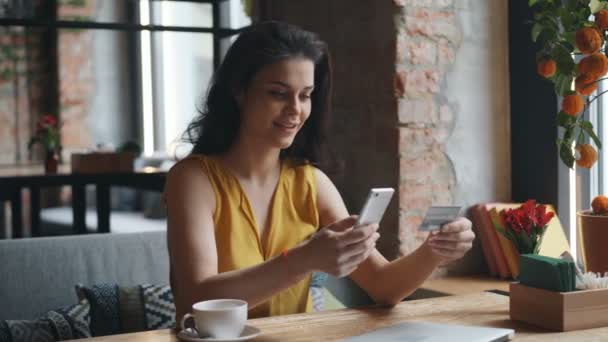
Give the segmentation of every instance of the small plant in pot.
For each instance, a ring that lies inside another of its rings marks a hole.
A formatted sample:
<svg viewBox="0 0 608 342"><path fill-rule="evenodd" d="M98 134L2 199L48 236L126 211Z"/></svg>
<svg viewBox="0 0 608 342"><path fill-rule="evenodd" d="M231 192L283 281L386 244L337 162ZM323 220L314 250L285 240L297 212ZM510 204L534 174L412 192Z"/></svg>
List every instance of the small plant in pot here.
<svg viewBox="0 0 608 342"><path fill-rule="evenodd" d="M592 202L592 209L581 211L577 213L579 240L586 270L588 271L601 273L608 272L608 197L600 195L594 198Z"/></svg>

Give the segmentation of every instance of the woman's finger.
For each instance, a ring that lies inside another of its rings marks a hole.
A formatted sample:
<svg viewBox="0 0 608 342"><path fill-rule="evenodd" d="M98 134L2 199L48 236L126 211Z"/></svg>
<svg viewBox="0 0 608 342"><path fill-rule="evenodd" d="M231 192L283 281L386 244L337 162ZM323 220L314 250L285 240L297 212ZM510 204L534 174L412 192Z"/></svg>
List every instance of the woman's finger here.
<svg viewBox="0 0 608 342"><path fill-rule="evenodd" d="M341 220L335 222L326 227L329 229L335 231L343 231L347 229L352 227L356 222L357 218L357 216L353 215L350 216L345 218Z"/></svg>
<svg viewBox="0 0 608 342"><path fill-rule="evenodd" d="M431 241L473 241L475 237L475 234L471 231L462 231L464 232L452 233L440 233L430 236L429 239Z"/></svg>
<svg viewBox="0 0 608 342"><path fill-rule="evenodd" d="M340 241L343 246L347 246L353 244L358 243L367 239L376 233L378 226L377 224L371 224L369 225L361 226L353 229L346 232L340 237Z"/></svg>
<svg viewBox="0 0 608 342"><path fill-rule="evenodd" d="M453 251L453 250L436 247L432 247L432 251L436 254L449 259L457 259L463 256L462 252Z"/></svg>
<svg viewBox="0 0 608 342"><path fill-rule="evenodd" d="M471 242L463 241L429 241L429 246L434 247L451 250L454 251L463 251L465 252L470 249L472 245Z"/></svg>
<svg viewBox="0 0 608 342"><path fill-rule="evenodd" d="M375 244L378 239L380 235L378 233L374 233L373 235L366 239L353 244L348 245L342 255L340 256L339 261L343 261L346 262L355 256L364 253L369 250L375 247Z"/></svg>
<svg viewBox="0 0 608 342"><path fill-rule="evenodd" d="M464 217L460 217L460 218L445 224L441 226L440 231L437 233L455 233L462 232L468 230L470 230L472 226L470 221Z"/></svg>

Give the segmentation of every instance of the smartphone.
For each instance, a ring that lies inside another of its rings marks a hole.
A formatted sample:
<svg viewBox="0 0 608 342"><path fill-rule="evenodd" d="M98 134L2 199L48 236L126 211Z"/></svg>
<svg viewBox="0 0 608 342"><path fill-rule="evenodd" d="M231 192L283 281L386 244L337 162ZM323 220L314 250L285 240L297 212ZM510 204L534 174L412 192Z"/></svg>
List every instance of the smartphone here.
<svg viewBox="0 0 608 342"><path fill-rule="evenodd" d="M394 188L371 188L369 193L355 225L355 227L368 224L380 223L381 220L389 204L394 193Z"/></svg>

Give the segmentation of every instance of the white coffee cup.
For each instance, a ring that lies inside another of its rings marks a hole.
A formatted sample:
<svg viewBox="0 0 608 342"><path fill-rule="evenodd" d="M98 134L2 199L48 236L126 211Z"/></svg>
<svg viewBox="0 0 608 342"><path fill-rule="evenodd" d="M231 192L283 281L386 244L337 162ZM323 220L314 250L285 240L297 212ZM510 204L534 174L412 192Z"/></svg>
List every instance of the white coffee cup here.
<svg viewBox="0 0 608 342"><path fill-rule="evenodd" d="M186 330L185 324L188 319L193 318L195 324L195 328L199 337L230 338L235 338L239 337L243 330L247 319L247 313L248 305L246 301L234 299L217 299L198 302L192 305L192 313L185 314L181 320L181 329Z"/></svg>

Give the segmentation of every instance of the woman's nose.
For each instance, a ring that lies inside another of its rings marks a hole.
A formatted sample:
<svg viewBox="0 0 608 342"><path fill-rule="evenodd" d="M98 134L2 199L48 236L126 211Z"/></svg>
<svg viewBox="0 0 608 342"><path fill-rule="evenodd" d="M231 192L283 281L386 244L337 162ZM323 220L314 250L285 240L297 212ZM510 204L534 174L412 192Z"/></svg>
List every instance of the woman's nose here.
<svg viewBox="0 0 608 342"><path fill-rule="evenodd" d="M297 97L292 97L288 104L288 113L291 114L299 114L301 111L302 105L300 99Z"/></svg>

